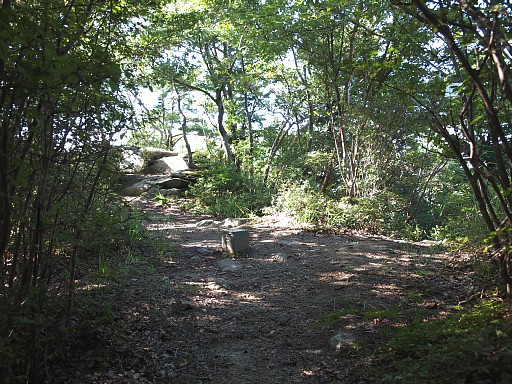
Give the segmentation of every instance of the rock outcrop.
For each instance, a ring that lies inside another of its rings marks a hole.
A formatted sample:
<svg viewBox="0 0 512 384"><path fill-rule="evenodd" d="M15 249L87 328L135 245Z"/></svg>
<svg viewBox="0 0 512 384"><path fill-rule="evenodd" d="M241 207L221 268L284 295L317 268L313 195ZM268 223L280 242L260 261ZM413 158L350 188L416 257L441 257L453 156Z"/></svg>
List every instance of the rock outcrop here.
<svg viewBox="0 0 512 384"><path fill-rule="evenodd" d="M150 161L148 165L144 168L143 172L153 175L154 174L175 174L180 172L189 170L189 167L184 158L178 155L174 156L167 156Z"/></svg>
<svg viewBox="0 0 512 384"><path fill-rule="evenodd" d="M150 147L142 148L130 147L123 149L122 155L122 162L119 167L123 173L122 180L123 186L120 192L121 195L135 197L147 193L160 193L165 196L178 195L182 192L187 189L189 185L197 180L198 174L196 171L191 171L185 159L185 155L179 154L165 149Z"/></svg>
<svg viewBox="0 0 512 384"><path fill-rule="evenodd" d="M124 149L121 153L121 157L120 168L123 173L138 173L142 171L144 167L144 161L142 157L132 149Z"/></svg>
<svg viewBox="0 0 512 384"><path fill-rule="evenodd" d="M148 164L152 161L165 157L179 156L179 153L174 152L166 149L155 147L142 147L144 148L140 148L140 154L144 160Z"/></svg>

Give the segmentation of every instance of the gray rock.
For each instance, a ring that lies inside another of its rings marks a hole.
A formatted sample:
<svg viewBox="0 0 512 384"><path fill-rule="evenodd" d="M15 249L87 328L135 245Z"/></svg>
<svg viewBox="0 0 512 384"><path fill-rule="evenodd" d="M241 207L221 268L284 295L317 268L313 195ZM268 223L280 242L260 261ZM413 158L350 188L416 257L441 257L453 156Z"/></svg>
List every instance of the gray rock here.
<svg viewBox="0 0 512 384"><path fill-rule="evenodd" d="M198 170L184 170L182 171L181 171L177 174L174 176L179 176L179 177L188 181L191 182L197 181L198 178L202 176L202 172Z"/></svg>
<svg viewBox="0 0 512 384"><path fill-rule="evenodd" d="M120 194L124 196L128 196L133 197L139 196L148 191L153 185L149 182L147 180L143 180L136 183L121 190Z"/></svg>
<svg viewBox="0 0 512 384"><path fill-rule="evenodd" d="M180 194L179 189L186 188L189 184L187 181L168 176L159 176L151 175L145 177L126 187L120 193L125 196L139 196L146 192L158 193L160 191L165 196ZM162 192L162 187L165 192Z"/></svg>
<svg viewBox="0 0 512 384"><path fill-rule="evenodd" d="M151 187L145 192L149 195L154 197L155 196L159 193L160 189L156 186L155 185L151 185Z"/></svg>
<svg viewBox="0 0 512 384"><path fill-rule="evenodd" d="M288 255L283 253L277 253L271 257L272 260L276 262L284 262L288 260Z"/></svg>
<svg viewBox="0 0 512 384"><path fill-rule="evenodd" d="M209 219L205 219L207 220L203 220L197 223L195 226L199 228L217 228L222 224L220 223L222 222Z"/></svg>
<svg viewBox="0 0 512 384"><path fill-rule="evenodd" d="M157 184L162 188L169 189L185 189L188 187L189 183L188 181L178 178L177 178L172 177Z"/></svg>
<svg viewBox="0 0 512 384"><path fill-rule="evenodd" d="M188 181L178 178L170 176L147 176L142 180L159 188L168 189L184 189L188 187L189 183Z"/></svg>
<svg viewBox="0 0 512 384"><path fill-rule="evenodd" d="M146 167L145 172L149 174L161 174L159 175L178 173L189 169L188 165L184 159L180 156L168 156L157 159L153 161Z"/></svg>
<svg viewBox="0 0 512 384"><path fill-rule="evenodd" d="M340 332L331 338L329 342L332 347L338 352L343 351L347 351L353 349L354 346L356 341L354 336L348 333L342 332Z"/></svg>
<svg viewBox="0 0 512 384"><path fill-rule="evenodd" d="M144 166L144 162L143 158L131 150L122 150L121 156L120 169L123 173L140 173Z"/></svg>
<svg viewBox="0 0 512 384"><path fill-rule="evenodd" d="M218 262L219 266L223 272L234 272L242 269L244 267L241 263L234 260L228 259L224 259Z"/></svg>
<svg viewBox="0 0 512 384"><path fill-rule="evenodd" d="M168 189L160 189L160 193L164 196L168 197L169 196L177 196L180 194L180 190L175 188L172 188Z"/></svg>
<svg viewBox="0 0 512 384"><path fill-rule="evenodd" d="M178 156L178 153L166 149L155 147L145 147L141 149L141 156L148 162L156 160L164 157L177 156Z"/></svg>

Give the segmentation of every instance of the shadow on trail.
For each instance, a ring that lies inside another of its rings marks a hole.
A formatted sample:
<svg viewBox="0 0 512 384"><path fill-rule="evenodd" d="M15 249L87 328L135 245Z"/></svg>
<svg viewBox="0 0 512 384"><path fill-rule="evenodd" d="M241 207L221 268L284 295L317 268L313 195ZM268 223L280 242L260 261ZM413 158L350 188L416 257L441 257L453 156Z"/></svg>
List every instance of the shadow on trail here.
<svg viewBox="0 0 512 384"><path fill-rule="evenodd" d="M402 313L411 310L428 317L446 297L455 293L431 288L433 281L440 279L439 270L445 261L443 254L432 253L432 248L407 244L380 238L350 237L319 235L306 231L275 226L255 225L251 227L251 249L247 255L235 258L242 268L232 271L223 270L218 263L226 257L221 248L221 228L199 228L196 223L204 219L180 214L173 208L161 208L159 212L152 212L153 221L147 223L147 228L166 251L153 260L151 273L125 280L115 287L98 287L83 293L98 298L113 298L112 318L87 337L85 345L93 351L88 357L74 362L78 374L68 382L95 383L248 383L327 383L338 380L348 383L360 356L356 350L368 351L376 348L389 337L389 328L403 325ZM357 349L335 352L329 342L330 338L339 331L352 333L356 341Z"/></svg>

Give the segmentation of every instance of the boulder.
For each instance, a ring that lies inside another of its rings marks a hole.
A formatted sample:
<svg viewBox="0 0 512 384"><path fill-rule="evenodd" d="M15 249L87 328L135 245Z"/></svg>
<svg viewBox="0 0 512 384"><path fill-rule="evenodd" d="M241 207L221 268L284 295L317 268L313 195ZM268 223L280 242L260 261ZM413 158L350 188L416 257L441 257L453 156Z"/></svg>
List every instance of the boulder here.
<svg viewBox="0 0 512 384"><path fill-rule="evenodd" d="M172 189L160 189L160 191L159 191L161 195L166 197L175 196L179 196L181 191L180 190L175 188L170 188Z"/></svg>
<svg viewBox="0 0 512 384"><path fill-rule="evenodd" d="M189 185L189 181L178 178L166 176L157 176L153 175L151 176L147 176L135 181L125 186L121 192L122 195L127 196L139 196L142 194L151 190L154 194L160 191L163 195L164 192L169 195L173 195L178 194L180 190L186 189Z"/></svg>
<svg viewBox="0 0 512 384"><path fill-rule="evenodd" d="M234 272L239 270L243 268L243 266L241 263L231 259L224 259L218 262L219 266L223 272Z"/></svg>
<svg viewBox="0 0 512 384"><path fill-rule="evenodd" d="M122 163L120 167L123 172L120 178L123 188L120 192L121 195L135 197L145 194L154 194L161 193L165 196L177 195L200 177L200 172L190 170L187 163L182 155L165 149L152 147L146 147L141 149L137 147L121 147L121 153Z"/></svg>
<svg viewBox="0 0 512 384"><path fill-rule="evenodd" d="M120 169L124 173L137 173L141 172L144 166L144 161L142 157L137 154L132 150L122 150L121 154Z"/></svg>
<svg viewBox="0 0 512 384"><path fill-rule="evenodd" d="M144 179L142 180L137 182L124 188L121 190L120 194L124 196L137 197L150 190L154 185L150 180Z"/></svg>
<svg viewBox="0 0 512 384"><path fill-rule="evenodd" d="M167 156L150 162L146 168L144 173L151 174L159 174L161 175L166 174L170 174L179 173L185 171L189 169L188 165L184 159L180 156Z"/></svg>
<svg viewBox="0 0 512 384"><path fill-rule="evenodd" d="M199 170L184 170L180 172L179 173L180 177L185 178L188 180L193 181L197 181L197 179L201 177L203 173Z"/></svg>
<svg viewBox="0 0 512 384"><path fill-rule="evenodd" d="M161 181L156 184L161 188L168 189L185 189L188 187L189 183L188 181L180 178L171 177L165 180Z"/></svg>
<svg viewBox="0 0 512 384"><path fill-rule="evenodd" d="M166 149L154 147L145 147L141 149L141 154L145 161L149 163L150 162L161 158L166 157L178 156L178 153Z"/></svg>
<svg viewBox="0 0 512 384"><path fill-rule="evenodd" d="M139 174L128 173L124 173L120 175L119 180L123 188L130 186L144 179L144 176Z"/></svg>

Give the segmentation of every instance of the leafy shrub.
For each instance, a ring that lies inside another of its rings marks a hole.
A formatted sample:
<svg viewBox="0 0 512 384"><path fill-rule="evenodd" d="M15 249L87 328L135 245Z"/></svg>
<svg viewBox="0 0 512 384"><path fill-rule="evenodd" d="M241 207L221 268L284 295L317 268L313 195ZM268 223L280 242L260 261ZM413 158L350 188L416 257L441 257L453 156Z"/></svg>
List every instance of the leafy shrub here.
<svg viewBox="0 0 512 384"><path fill-rule="evenodd" d="M390 193L367 198L350 198L346 197L337 199L329 197L310 187L307 182L300 185L293 184L278 194L274 202L274 210L288 213L300 222L311 224L331 230L349 229L378 234L397 235L407 235L404 215L399 214L403 209L398 198Z"/></svg>
<svg viewBox="0 0 512 384"><path fill-rule="evenodd" d="M144 230L142 226L142 216L127 205L115 194L105 191L104 195L100 198L96 199L84 224L85 231L82 240L82 246L85 253L90 253L95 254L100 250L117 252L122 249L134 249L144 236Z"/></svg>
<svg viewBox="0 0 512 384"><path fill-rule="evenodd" d="M252 177L241 171L232 165L214 161L210 161L202 163L203 172L197 183L189 188L189 194L195 198L196 211L222 217L241 217L261 213L262 209L270 204L270 195L267 189L257 177Z"/></svg>
<svg viewBox="0 0 512 384"><path fill-rule="evenodd" d="M512 331L510 303L504 303L493 301L485 301L468 310L462 310L443 319L433 320L427 322L419 321L401 329L398 335L389 346L379 352L370 375L375 377L374 382L385 384L390 383L466 383L507 383L512 379L512 368L509 363L512 359Z"/></svg>
<svg viewBox="0 0 512 384"><path fill-rule="evenodd" d="M472 244L482 244L488 234L488 230L477 208L469 202L466 206L459 206L458 212L454 212L451 215L443 214L442 223L432 228L430 236L435 240L446 241L460 246L469 242Z"/></svg>
<svg viewBox="0 0 512 384"><path fill-rule="evenodd" d="M66 154L68 161L63 165L57 163L60 153L54 154L55 162L46 174L31 162L27 166L33 176L25 179L25 185L19 185L13 204L12 226L15 230L6 252L11 267L3 269L0 295L4 298L0 303L0 377L4 377L6 382L22 382L38 380L45 374L43 369L50 359L64 352L68 327L75 303L75 284L82 272L79 267L84 259L96 261L99 254L112 255L135 245L141 232L140 221L124 203L119 196L111 192L115 177L107 162L109 150L106 146L99 151L93 144L79 152L69 150Z"/></svg>
<svg viewBox="0 0 512 384"><path fill-rule="evenodd" d="M436 219L442 220L444 224L430 228L428 223L418 220L406 221L407 202L404 198L390 191L386 191L371 197L349 198L350 197L335 198L322 194L307 181L300 184L290 184L278 193L274 199L273 210L286 212L300 222L314 225L330 230L338 230L343 229L360 230L370 233L387 235L416 241L431 237L435 240L448 240L460 244L470 238L482 242L487 232L478 212L470 200L446 202L446 212Z"/></svg>
<svg viewBox="0 0 512 384"><path fill-rule="evenodd" d="M293 216L298 221L303 223L316 224L327 221L327 202L322 194L313 190L305 183L301 185L292 185L287 188L278 195L273 204L275 211L280 211L285 212Z"/></svg>

